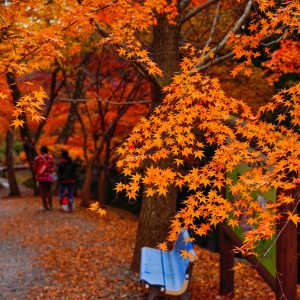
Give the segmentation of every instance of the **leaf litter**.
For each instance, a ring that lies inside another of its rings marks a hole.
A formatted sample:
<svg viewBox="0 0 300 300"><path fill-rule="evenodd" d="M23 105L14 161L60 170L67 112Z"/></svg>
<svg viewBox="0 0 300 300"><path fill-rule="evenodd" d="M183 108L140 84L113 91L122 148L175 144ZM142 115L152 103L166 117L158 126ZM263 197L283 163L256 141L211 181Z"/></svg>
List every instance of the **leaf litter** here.
<svg viewBox="0 0 300 300"><path fill-rule="evenodd" d="M31 197L0 200L0 243L2 268L0 266L0 299L6 300L15 299L75 299L96 299L111 300L126 299L131 300L144 298L146 291L138 282L138 274L130 273L130 263L133 251L138 219L128 212L115 208L109 208L108 214L100 219L97 215L85 209L78 209L72 214L63 213L56 207L53 212L39 212L39 198ZM198 259L194 265L190 290L190 300L211 299L231 299L219 296L219 254L197 247ZM253 268L238 268L235 272L235 294L234 299L275 299L274 293ZM300 297L300 290L298 286L298 294Z"/></svg>

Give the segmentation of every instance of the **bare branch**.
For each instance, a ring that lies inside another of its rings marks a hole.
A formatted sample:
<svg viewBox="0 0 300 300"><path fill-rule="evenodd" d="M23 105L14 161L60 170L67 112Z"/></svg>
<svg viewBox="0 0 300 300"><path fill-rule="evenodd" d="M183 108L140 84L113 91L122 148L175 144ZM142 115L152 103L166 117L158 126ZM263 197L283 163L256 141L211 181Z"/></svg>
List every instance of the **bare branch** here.
<svg viewBox="0 0 300 300"><path fill-rule="evenodd" d="M211 27L210 35L207 41L205 46L209 46L209 45L213 38L214 33L215 33L217 22L219 18L220 8L221 1L219 0L218 1L218 3L217 3L215 15L212 26Z"/></svg>
<svg viewBox="0 0 300 300"><path fill-rule="evenodd" d="M185 15L180 23L180 27L181 26L187 21L196 15L204 9L217 2L219 0L208 0L208 1L200 5L193 9Z"/></svg>
<svg viewBox="0 0 300 300"><path fill-rule="evenodd" d="M182 0L179 5L180 12L181 11L182 11L186 8L187 8L189 4L190 4L192 0Z"/></svg>
<svg viewBox="0 0 300 300"><path fill-rule="evenodd" d="M245 6L243 13L235 23L235 24L231 30L229 29L226 34L216 47L215 47L207 54L201 60L201 61L196 64L195 67L198 70L211 59L211 54L215 55L221 50L225 47L230 35L236 33L244 23L249 15L253 4L253 0L248 0Z"/></svg>
<svg viewBox="0 0 300 300"><path fill-rule="evenodd" d="M95 13L103 10L111 6L113 6L111 5L115 3L119 0L115 0L113 1L109 2L111 3L107 3L107 4L100 7L96 9L91 10L92 13Z"/></svg>
<svg viewBox="0 0 300 300"><path fill-rule="evenodd" d="M226 54L211 61L206 64L201 66L196 70L201 71L202 71L209 68L213 65L220 63L234 57L234 53L231 51ZM287 30L285 30L284 34L277 39L278 40L273 40L269 42L265 42L268 40L269 40L275 36L275 34L273 33L266 36L261 40L260 45L264 46L268 46L279 42L282 38L284 38L287 33ZM281 27L280 29L285 29L285 27Z"/></svg>
<svg viewBox="0 0 300 300"><path fill-rule="evenodd" d="M109 37L109 33L101 26L100 25L99 23L93 20L93 22L96 27L98 31L102 36L106 38Z"/></svg>
<svg viewBox="0 0 300 300"><path fill-rule="evenodd" d="M60 91L65 84L66 79L63 79L58 87L56 89L57 74L59 70L59 67L56 67L52 73L52 76L50 90L50 94L46 108L46 110L43 116L44 118L39 124L35 133L34 139L34 143L37 143L42 133L44 126L45 126L49 116L52 109L53 104Z"/></svg>
<svg viewBox="0 0 300 300"><path fill-rule="evenodd" d="M230 52L224 55L219 57L208 63L202 66L197 69L198 71L202 71L209 68L213 65L218 64L231 58L235 55L234 54L231 50Z"/></svg>
<svg viewBox="0 0 300 300"><path fill-rule="evenodd" d="M128 60L127 58L122 56L123 59L131 63L138 71L142 76L149 80L155 85L161 87L161 83L159 81L155 76L148 74L146 66L140 62L134 61L134 57L132 60ZM105 38L110 37L110 35L99 23L92 19L92 21L95 25L99 33ZM118 46L123 48L126 49L126 46L122 44L123 45L118 45Z"/></svg>
<svg viewBox="0 0 300 300"><path fill-rule="evenodd" d="M54 101L57 102L84 102L95 101L99 102L112 104L114 105L118 105L123 106L121 105L137 104L141 104L150 103L152 102L148 100L132 101L124 103L115 101L113 101L102 99L100 97L98 98L94 98L88 99L82 98L82 99L64 98L58 98Z"/></svg>
<svg viewBox="0 0 300 300"><path fill-rule="evenodd" d="M276 44L286 37L288 33L288 29L285 29L284 33L278 38L275 40L274 40L267 42L261 42L261 45L267 47L271 45Z"/></svg>

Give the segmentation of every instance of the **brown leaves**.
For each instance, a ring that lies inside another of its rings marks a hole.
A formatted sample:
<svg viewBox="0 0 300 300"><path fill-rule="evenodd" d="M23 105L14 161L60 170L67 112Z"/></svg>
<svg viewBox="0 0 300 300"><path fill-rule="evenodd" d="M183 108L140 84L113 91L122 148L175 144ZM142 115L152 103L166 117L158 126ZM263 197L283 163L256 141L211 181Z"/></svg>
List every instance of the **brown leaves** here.
<svg viewBox="0 0 300 300"><path fill-rule="evenodd" d="M38 260L35 262L43 279L41 284L38 280L25 299L109 299L113 300L118 299L138 298L141 292L141 288L135 275L129 272L129 265L132 255L137 221L131 214L121 210L111 210L106 218L100 218L87 210L77 210L72 214L61 213L56 206L52 213L37 212L40 204L40 198L28 198L26 199L10 200L6 202L10 207L8 211L16 217L5 219L6 224L1 224L2 240L6 238L6 234L10 236L19 234L22 238L22 246L37 255Z"/></svg>
<svg viewBox="0 0 300 300"><path fill-rule="evenodd" d="M1 218L0 222L1 236L0 242L4 245L7 239L17 237L15 247L26 249L32 253L36 253L37 278L42 278L42 282L38 280L33 281L34 286L28 292L26 299L76 299L74 300L103 299L114 300L118 299L135 300L139 299L145 291L140 286L137 276L129 272L129 264L132 254L137 226L137 221L130 213L117 209L110 210L106 219L102 219L86 210L77 211L73 214L64 214L56 209L51 213L42 213L37 211L41 200L37 198L19 198L17 199L1 200ZM209 299L228 299L219 296L219 254L211 252L196 246L198 260L194 262L190 288L190 296L192 300ZM236 263L235 272L235 299L274 299L274 293L263 280L258 273L247 264ZM18 276L28 276L33 270ZM204 231L211 227L202 225ZM15 261L19 258L14 256ZM15 288L20 289L20 285Z"/></svg>

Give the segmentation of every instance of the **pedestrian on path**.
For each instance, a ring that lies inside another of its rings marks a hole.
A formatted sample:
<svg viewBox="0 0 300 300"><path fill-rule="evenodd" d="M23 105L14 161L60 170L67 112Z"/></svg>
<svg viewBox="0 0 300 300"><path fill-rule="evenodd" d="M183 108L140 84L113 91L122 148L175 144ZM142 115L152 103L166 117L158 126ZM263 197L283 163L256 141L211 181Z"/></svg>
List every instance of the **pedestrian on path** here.
<svg viewBox="0 0 300 300"><path fill-rule="evenodd" d="M48 150L47 146L42 146L40 149L41 154L36 157L34 161L34 167L35 177L38 183L39 187L40 195L42 200L43 210L52 210L52 196L51 187L52 175L54 172L54 160L52 156L48 154Z"/></svg>
<svg viewBox="0 0 300 300"><path fill-rule="evenodd" d="M67 150L63 150L61 155L61 159L58 168L58 177L59 189L60 203L63 209L70 212L75 208L74 201L74 194L76 181L77 175L76 177L77 166L75 162L71 159Z"/></svg>

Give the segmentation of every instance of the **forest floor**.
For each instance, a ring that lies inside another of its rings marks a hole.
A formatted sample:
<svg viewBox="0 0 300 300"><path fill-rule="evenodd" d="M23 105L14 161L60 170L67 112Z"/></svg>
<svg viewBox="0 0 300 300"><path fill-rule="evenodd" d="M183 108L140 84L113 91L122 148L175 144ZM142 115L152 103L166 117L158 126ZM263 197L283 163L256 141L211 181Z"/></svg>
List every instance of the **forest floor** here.
<svg viewBox="0 0 300 300"><path fill-rule="evenodd" d="M52 212L43 212L39 210L40 204L39 199L34 197L0 199L0 300L23 299L94 299L113 300L126 299L130 300L142 299L145 292L138 283L138 275L131 273L129 269L137 226L137 218L128 212L120 209L110 208L107 215L101 218L88 210L82 209L77 209L71 214L61 212L57 205ZM219 255L200 248L197 250L199 256L193 270L191 286L191 300L216 299L227 299L218 296L219 276ZM235 299L275 299L271 290L267 285L253 269L243 268L236 271L235 278Z"/></svg>

